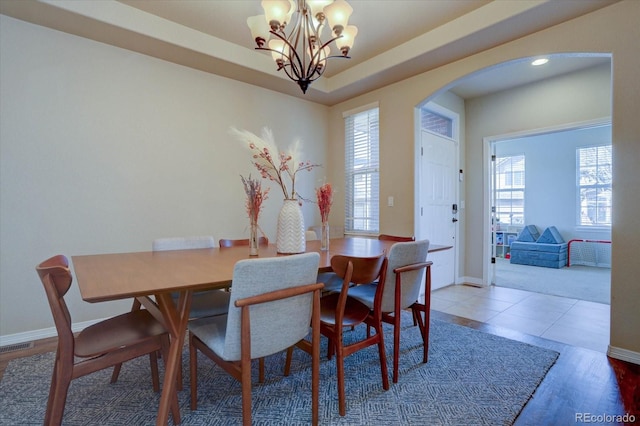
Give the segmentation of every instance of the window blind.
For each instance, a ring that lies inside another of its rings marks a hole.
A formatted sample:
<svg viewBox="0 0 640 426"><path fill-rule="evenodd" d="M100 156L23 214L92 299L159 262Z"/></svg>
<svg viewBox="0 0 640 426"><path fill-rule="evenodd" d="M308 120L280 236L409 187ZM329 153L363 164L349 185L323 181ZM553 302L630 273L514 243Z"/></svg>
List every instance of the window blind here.
<svg viewBox="0 0 640 426"><path fill-rule="evenodd" d="M345 116L345 232L368 234L377 234L379 230L379 112L378 107L364 111Z"/></svg>

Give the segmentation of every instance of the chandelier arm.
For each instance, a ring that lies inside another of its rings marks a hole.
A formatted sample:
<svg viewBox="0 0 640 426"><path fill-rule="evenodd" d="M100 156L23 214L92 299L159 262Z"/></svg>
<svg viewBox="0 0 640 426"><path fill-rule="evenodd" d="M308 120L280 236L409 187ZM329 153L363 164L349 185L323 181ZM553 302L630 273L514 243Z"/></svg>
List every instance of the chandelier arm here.
<svg viewBox="0 0 640 426"><path fill-rule="evenodd" d="M287 43L293 51L297 63L297 67L291 62L292 69L296 74L300 80L308 78L305 72L305 57L304 53L305 41L309 40L308 30L307 26L308 22L305 15L304 16L300 10L296 23L295 28L290 35L291 41L287 41ZM299 55L298 50L298 44L302 44L303 51ZM301 19L304 24L298 24Z"/></svg>
<svg viewBox="0 0 640 426"><path fill-rule="evenodd" d="M308 68L307 73L309 83L314 81L323 75L325 69L324 65L319 71L318 69L320 62L316 59L319 59L320 52L326 47L336 40L343 37L342 35L335 37L323 44L318 48L311 61ZM325 62L331 58L339 58L350 59L350 56L346 55L329 55L324 58L323 62ZM313 69L310 68L313 64Z"/></svg>
<svg viewBox="0 0 640 426"><path fill-rule="evenodd" d="M277 37L284 42L287 48L289 49L285 49L281 52L277 50L271 49L267 49L279 53L287 60L287 61L296 79L300 79L304 78L304 75L301 75L301 70L303 70L301 61L297 51L290 41L279 33L274 31L270 31L271 34ZM284 53L284 50L288 50L293 53L294 57L291 56ZM295 66L294 62L294 58L298 65L298 67ZM287 73L288 76L293 79L290 73ZM285 69L285 66L281 67Z"/></svg>
<svg viewBox="0 0 640 426"><path fill-rule="evenodd" d="M297 81L299 78L296 73L295 75L290 72L287 68L291 68L290 61L286 62L282 62L284 63L278 67L277 71L283 70L288 77L292 80ZM274 49L266 48L255 48L255 50L261 50L274 52L278 53L282 53L279 51ZM285 54L283 56L288 58Z"/></svg>
<svg viewBox="0 0 640 426"><path fill-rule="evenodd" d="M321 76L324 72L325 66L320 67L320 56L323 52L326 47L336 40L344 36L340 35L335 37L324 43L317 48L310 61L307 70L307 75L310 82L314 81ZM339 57L335 55L331 55L324 58L322 62L326 63L326 60L330 58ZM317 40L321 42L317 34ZM314 51L310 47L310 51ZM318 76L312 77L317 74ZM318 33L316 30L316 34Z"/></svg>

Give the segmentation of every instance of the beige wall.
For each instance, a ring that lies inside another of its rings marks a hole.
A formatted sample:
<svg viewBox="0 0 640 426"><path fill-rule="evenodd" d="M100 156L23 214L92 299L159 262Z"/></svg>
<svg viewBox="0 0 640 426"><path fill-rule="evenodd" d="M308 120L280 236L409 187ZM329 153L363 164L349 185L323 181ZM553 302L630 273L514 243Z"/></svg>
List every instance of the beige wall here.
<svg viewBox="0 0 640 426"><path fill-rule="evenodd" d="M73 255L150 249L152 240L159 237L208 234L216 238L248 236L243 189L239 174L258 176L241 144L227 134L231 125L257 132L267 124L283 148L301 137L303 157L322 164L326 163L327 107L56 31L0 15L0 183L0 336L36 331L54 326L45 296L34 269L37 263L55 254ZM98 319L130 307L130 303L92 305L82 301L75 285L69 301L74 323ZM259 225L274 240L278 211L283 197L277 186L272 187ZM314 187L323 181L324 169L300 175L296 188L309 199L314 197ZM315 204L303 207L309 226L320 222Z"/></svg>
<svg viewBox="0 0 640 426"><path fill-rule="evenodd" d="M640 264L635 261L640 243L640 199L637 195L640 179L637 166L640 162L640 121L637 114L640 109L640 81L637 76L640 65L637 42L640 38L640 2L624 1L569 22L444 66L332 107L330 112L329 157L334 158L342 155L344 141L342 112L375 101L380 103L381 160L381 195L382 199L398 185L413 187L413 108L459 78L487 67L507 61L536 55L556 53L589 52L612 54L613 64L612 83L614 170L614 219L612 235L613 245L611 347L619 358L631 352L637 363L640 358L640 316L637 304L640 299L640 285L636 279L640 274ZM482 249L482 235L473 230L474 225L481 226L481 214L485 208L481 194L477 193L482 181L482 159L479 155L477 135L466 134L466 215L465 274L481 279ZM381 227L382 231L393 226L403 233L411 233L413 229L413 188L405 190L408 199L400 198L396 201L397 209L381 211ZM330 178L338 183L343 176L341 161L331 162ZM527 129L529 125L521 124L525 128L514 128L513 131ZM529 128L542 127L537 122ZM596 29L611 29L605 32Z"/></svg>

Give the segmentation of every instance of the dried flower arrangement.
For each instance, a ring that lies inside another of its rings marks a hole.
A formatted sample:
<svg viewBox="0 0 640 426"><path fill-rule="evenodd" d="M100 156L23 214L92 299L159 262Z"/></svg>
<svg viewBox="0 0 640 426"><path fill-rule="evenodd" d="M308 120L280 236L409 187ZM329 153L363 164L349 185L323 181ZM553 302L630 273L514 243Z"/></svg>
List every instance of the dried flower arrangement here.
<svg viewBox="0 0 640 426"><path fill-rule="evenodd" d="M326 183L318 188L316 188L317 201L319 208L321 216L322 223L327 223L329 218L330 209L332 205L333 199L333 192L332 187L330 183Z"/></svg>
<svg viewBox="0 0 640 426"><path fill-rule="evenodd" d="M238 139L247 143L247 145L252 154L252 162L263 178L267 178L278 183L283 192L285 199L297 199L298 195L295 188L296 177L299 171L310 171L314 168L319 166L319 164L314 164L309 161L303 162L298 162L297 158L299 149L299 141L295 141L293 146L288 153L282 151L274 158L274 153L278 152L271 129L265 127L262 131L262 138L248 131L231 128L230 132ZM290 183L290 188L285 184L286 176L288 176Z"/></svg>
<svg viewBox="0 0 640 426"><path fill-rule="evenodd" d="M268 197L269 188L263 191L261 185L261 181L258 179L253 179L250 174L248 178L244 178L241 174L241 178L247 198L246 205L247 214L252 225L257 225L258 221L258 218L262 208L262 204Z"/></svg>

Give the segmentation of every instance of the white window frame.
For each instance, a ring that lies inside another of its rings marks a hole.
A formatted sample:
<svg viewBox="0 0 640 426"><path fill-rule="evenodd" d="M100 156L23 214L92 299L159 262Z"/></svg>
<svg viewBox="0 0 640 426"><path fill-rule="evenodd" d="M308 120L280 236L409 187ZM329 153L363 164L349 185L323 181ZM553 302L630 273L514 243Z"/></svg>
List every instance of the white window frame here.
<svg viewBox="0 0 640 426"><path fill-rule="evenodd" d="M379 104L375 103L342 114L345 121L345 234L360 235L378 235L380 226L379 203L380 182L379 171Z"/></svg>
<svg viewBox="0 0 640 426"><path fill-rule="evenodd" d="M513 154L496 157L496 180L495 184L496 200L496 219L499 215L499 213L504 210L499 208L500 200L511 200L510 202L501 204L509 204L509 223L502 223L503 225L514 226L524 226L526 215L525 201L526 179L526 158L524 154ZM522 193L522 223L514 223L513 219L514 215L514 204L513 200L518 200L521 198L514 198L514 193ZM500 166L498 163L502 160L504 161L509 160L509 165L504 172L497 171ZM513 166L515 162L521 160L522 165L521 170L514 170ZM505 194L509 195L507 198L500 195Z"/></svg>
<svg viewBox="0 0 640 426"><path fill-rule="evenodd" d="M591 229L596 228L611 228L612 216L612 145L609 143L596 145L582 146L576 148L576 223L578 227ZM583 216L583 212L586 213L585 209L589 209L585 200L583 200L583 190L594 190L600 193L603 189L608 195L608 202L605 195L601 200L597 195L594 201L596 204L594 208L596 211L596 218L595 222L588 223ZM595 164L591 167L595 167L595 172L590 182L585 181L588 179L582 179L583 173L581 161L581 153L595 149ZM599 209L608 210L608 214L604 213L604 218L600 218Z"/></svg>

